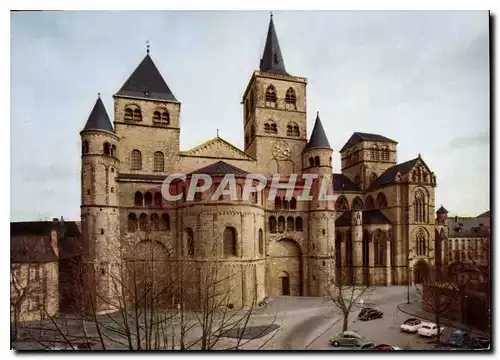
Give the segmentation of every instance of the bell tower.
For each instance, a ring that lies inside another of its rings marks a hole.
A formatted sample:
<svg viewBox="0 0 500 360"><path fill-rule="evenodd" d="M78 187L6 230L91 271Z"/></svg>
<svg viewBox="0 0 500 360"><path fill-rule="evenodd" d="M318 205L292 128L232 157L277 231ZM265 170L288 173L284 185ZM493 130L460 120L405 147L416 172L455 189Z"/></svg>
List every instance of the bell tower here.
<svg viewBox="0 0 500 360"><path fill-rule="evenodd" d="M287 72L276 32L272 15L271 14L266 42L260 64L260 68L254 72L244 93L242 102L243 106L243 122L245 138L245 151L256 158L259 170L264 174L270 175L277 173L286 175L300 171L302 159L301 154L307 141L306 114L306 78L293 76Z"/></svg>

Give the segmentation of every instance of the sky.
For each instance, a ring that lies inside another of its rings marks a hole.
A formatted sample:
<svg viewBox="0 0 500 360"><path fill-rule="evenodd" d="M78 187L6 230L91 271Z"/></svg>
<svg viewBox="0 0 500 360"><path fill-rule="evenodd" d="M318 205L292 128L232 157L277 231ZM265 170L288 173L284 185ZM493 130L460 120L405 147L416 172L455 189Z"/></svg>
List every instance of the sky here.
<svg viewBox="0 0 500 360"><path fill-rule="evenodd" d="M218 128L220 137L243 149L242 95L253 71L257 69L263 51L269 20L269 11L129 11L11 12L11 221L45 220L62 216L68 220L80 220L80 133L100 92L110 117L114 108L112 98L146 54L146 40L150 43L152 57L175 96L181 103L181 149L186 150L215 136ZM286 67L290 74L307 78L307 112L309 137L318 110L334 153L334 172L340 172L340 149L355 131L382 134L398 142L398 163L420 156L437 176L436 208L443 204L452 215L475 216L490 209L489 14L483 11L274 11L274 21Z"/></svg>

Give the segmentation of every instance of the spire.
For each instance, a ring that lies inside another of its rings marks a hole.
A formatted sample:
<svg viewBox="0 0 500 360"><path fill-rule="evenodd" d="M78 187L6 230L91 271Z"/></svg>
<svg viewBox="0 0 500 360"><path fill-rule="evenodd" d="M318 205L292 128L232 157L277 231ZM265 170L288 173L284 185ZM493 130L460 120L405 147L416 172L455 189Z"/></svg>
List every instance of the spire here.
<svg viewBox="0 0 500 360"><path fill-rule="evenodd" d="M103 103L100 97L100 93L98 93L98 98L89 116L85 126L83 130L103 130L107 131L114 132L114 130Z"/></svg>
<svg viewBox="0 0 500 360"><path fill-rule="evenodd" d="M165 82L161 74L149 54L149 42L147 48L147 53L145 57L130 76L120 90L115 94L118 96L123 96L161 100L177 101L173 94Z"/></svg>
<svg viewBox="0 0 500 360"><path fill-rule="evenodd" d="M436 212L436 214L447 214L448 212L443 206L442 204L441 206Z"/></svg>
<svg viewBox="0 0 500 360"><path fill-rule="evenodd" d="M286 70L274 25L272 12L271 12L269 25L266 42L264 50L263 55L260 62L260 71L265 72L276 73L284 75L289 75Z"/></svg>
<svg viewBox="0 0 500 360"><path fill-rule="evenodd" d="M319 116L319 112L318 110L315 123L310 139L305 148L304 152L311 149L316 148L322 148L331 149L328 139L326 135Z"/></svg>

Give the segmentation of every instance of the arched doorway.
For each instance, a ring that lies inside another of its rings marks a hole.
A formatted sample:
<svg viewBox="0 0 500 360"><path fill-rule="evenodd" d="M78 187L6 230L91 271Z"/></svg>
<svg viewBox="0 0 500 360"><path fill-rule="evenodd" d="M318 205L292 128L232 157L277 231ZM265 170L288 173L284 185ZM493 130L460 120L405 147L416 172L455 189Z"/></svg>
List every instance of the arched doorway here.
<svg viewBox="0 0 500 360"><path fill-rule="evenodd" d="M285 239L272 242L269 247L270 256L268 262L267 275L268 279L267 283L269 287L268 292L271 296L303 296L303 275L302 252L300 246L292 239Z"/></svg>
<svg viewBox="0 0 500 360"><path fill-rule="evenodd" d="M413 280L415 284L421 284L425 282L428 278L429 274L429 267L427 263L423 260L421 259L414 265L413 270L413 275L414 280Z"/></svg>

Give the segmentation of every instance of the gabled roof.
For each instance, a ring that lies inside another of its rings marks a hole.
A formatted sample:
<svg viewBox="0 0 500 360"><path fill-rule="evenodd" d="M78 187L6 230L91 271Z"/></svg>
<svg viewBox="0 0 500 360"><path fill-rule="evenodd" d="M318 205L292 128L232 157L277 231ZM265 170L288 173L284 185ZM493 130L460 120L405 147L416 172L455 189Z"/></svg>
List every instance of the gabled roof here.
<svg viewBox="0 0 500 360"><path fill-rule="evenodd" d="M181 156L210 157L227 158L231 158L245 160L256 160L254 158L219 136L218 136L206 141L201 144L180 153Z"/></svg>
<svg viewBox="0 0 500 360"><path fill-rule="evenodd" d="M264 50L263 55L260 61L260 71L264 72L275 73L285 75L289 75L286 70L283 58L279 44L277 35L275 29L272 14L271 16L267 36L266 42Z"/></svg>
<svg viewBox="0 0 500 360"><path fill-rule="evenodd" d="M249 173L239 168L227 163L223 161L219 161L200 169L193 171L188 175L197 174L205 174L214 176L232 174L236 176L245 176Z"/></svg>
<svg viewBox="0 0 500 360"><path fill-rule="evenodd" d="M362 141L374 141L389 142L397 144L397 142L381 135L368 133L356 132L349 138L349 139L339 152L343 152L346 149Z"/></svg>
<svg viewBox="0 0 500 360"><path fill-rule="evenodd" d="M371 184L367 190L369 192L382 186L394 183L395 176L398 172L404 174L408 172L412 169L419 159L418 157L416 158L400 164L395 165L389 168L383 173Z"/></svg>
<svg viewBox="0 0 500 360"><path fill-rule="evenodd" d="M317 112L317 116L316 118L314 127L309 141L304 148L304 152L311 149L320 148L331 149L329 142L323 127L319 116L319 112Z"/></svg>
<svg viewBox="0 0 500 360"><path fill-rule="evenodd" d="M334 191L353 191L360 192L361 190L359 186L353 182L346 176L344 174L338 173L333 173L333 187Z"/></svg>
<svg viewBox="0 0 500 360"><path fill-rule="evenodd" d="M114 132L112 125L104 105L100 97L99 96L90 114L83 130L103 130L107 131Z"/></svg>
<svg viewBox="0 0 500 360"><path fill-rule="evenodd" d="M118 96L124 96L142 98L154 99L158 100L177 101L173 94L164 80L161 74L148 53L146 56L133 72L121 88L115 95Z"/></svg>
<svg viewBox="0 0 500 360"><path fill-rule="evenodd" d="M441 204L441 206L436 212L436 214L441 214L448 213L448 212Z"/></svg>

